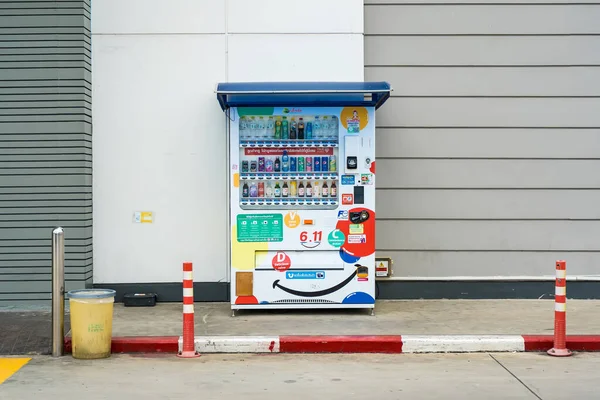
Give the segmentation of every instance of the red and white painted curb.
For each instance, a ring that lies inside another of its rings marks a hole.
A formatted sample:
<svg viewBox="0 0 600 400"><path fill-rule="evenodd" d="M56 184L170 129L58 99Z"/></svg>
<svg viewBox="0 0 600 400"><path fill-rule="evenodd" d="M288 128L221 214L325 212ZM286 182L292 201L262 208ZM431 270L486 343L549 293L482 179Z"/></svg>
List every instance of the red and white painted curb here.
<svg viewBox="0 0 600 400"><path fill-rule="evenodd" d="M194 341L195 351L200 354L211 353L390 353L456 353L479 352L545 352L553 347L553 335L389 335L357 336L333 336L196 336ZM113 337L112 342L112 353L176 353L183 349L183 338L175 336L168 337L151 336L147 337ZM566 337L566 344L571 351L600 351L600 335L572 335ZM65 338L65 352L71 352L71 338Z"/></svg>

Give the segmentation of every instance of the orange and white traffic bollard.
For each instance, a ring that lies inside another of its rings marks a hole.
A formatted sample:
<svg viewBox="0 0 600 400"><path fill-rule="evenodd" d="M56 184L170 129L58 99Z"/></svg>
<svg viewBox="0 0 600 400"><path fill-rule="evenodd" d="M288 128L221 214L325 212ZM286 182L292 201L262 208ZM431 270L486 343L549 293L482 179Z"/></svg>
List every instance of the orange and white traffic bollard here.
<svg viewBox="0 0 600 400"><path fill-rule="evenodd" d="M193 358L201 356L195 349L194 316L193 274L193 268L191 262L185 262L183 265L183 341L182 350L177 355L178 357L185 358Z"/></svg>
<svg viewBox="0 0 600 400"><path fill-rule="evenodd" d="M556 264L555 303L555 315L554 338L554 347L546 352L550 355L563 357L572 355L572 352L566 348L566 261L562 260L558 260Z"/></svg>

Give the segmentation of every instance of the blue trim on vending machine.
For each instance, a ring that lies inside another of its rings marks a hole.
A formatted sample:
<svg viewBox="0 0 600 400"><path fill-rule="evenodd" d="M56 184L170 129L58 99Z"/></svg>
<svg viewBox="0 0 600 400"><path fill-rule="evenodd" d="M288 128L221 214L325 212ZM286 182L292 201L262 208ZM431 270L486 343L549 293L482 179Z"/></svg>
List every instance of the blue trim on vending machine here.
<svg viewBox="0 0 600 400"><path fill-rule="evenodd" d="M296 107L359 106L380 108L390 96L392 89L390 84L386 82L233 82L218 84L215 91L221 108L225 110L231 107L271 107L292 105Z"/></svg>

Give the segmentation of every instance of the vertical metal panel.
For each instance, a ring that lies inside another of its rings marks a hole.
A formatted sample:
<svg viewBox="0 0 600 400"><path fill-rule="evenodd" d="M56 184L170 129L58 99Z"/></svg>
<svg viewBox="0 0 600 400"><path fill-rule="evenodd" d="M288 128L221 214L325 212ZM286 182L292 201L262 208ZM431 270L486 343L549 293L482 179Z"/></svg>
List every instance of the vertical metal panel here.
<svg viewBox="0 0 600 400"><path fill-rule="evenodd" d="M0 170L0 306L7 305L39 303L50 304L52 229L59 225L65 228L65 273L68 287L83 287L90 282L92 273L91 156L91 60L90 1L79 0L66 2L3 1L0 5L1 12L0 23L5 29L0 30Z"/></svg>

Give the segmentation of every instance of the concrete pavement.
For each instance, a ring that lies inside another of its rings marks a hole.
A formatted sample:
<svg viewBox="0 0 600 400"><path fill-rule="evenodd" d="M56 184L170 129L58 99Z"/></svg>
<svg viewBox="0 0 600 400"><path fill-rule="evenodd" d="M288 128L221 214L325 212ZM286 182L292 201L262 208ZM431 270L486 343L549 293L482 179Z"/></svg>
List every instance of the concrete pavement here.
<svg viewBox="0 0 600 400"><path fill-rule="evenodd" d="M382 301L376 302L376 316L371 316L365 310L273 310L239 311L232 317L229 303L195 303L195 333L202 336L221 335L343 335L452 334L493 334L552 334L554 326L554 300L428 300ZM163 303L151 308L130 308L116 303L114 311L113 336L181 336L182 322L182 305L175 303ZM600 334L600 300L567 300L567 334Z"/></svg>
<svg viewBox="0 0 600 400"><path fill-rule="evenodd" d="M31 354L49 354L51 346L51 316L50 312L42 310L34 311L8 311L0 312L0 354L16 355ZM69 332L70 326L69 314L67 314L65 318L65 332Z"/></svg>
<svg viewBox="0 0 600 400"><path fill-rule="evenodd" d="M106 360L80 361L67 357L60 359L36 356L18 372L0 386L0 399L29 399L60 400L68 398L84 398L88 400L141 398L146 400L159 399L283 399L402 399L437 399L488 400L527 399L560 400L569 399L586 400L597 399L600 388L597 369L600 364L600 354L586 353L566 359L558 359L540 354L527 353L515 354L504 353L500 354L436 354L392 356L388 355L208 355L194 360L183 360L164 355L151 357L119 355Z"/></svg>
<svg viewBox="0 0 600 400"><path fill-rule="evenodd" d="M200 336L259 336L278 337L282 335L426 335L552 335L554 326L554 302L547 300L429 300L377 301L375 317L363 310L278 310L240 311L232 318L229 303L195 303L195 335ZM114 305L113 337L179 337L182 333L182 305L178 303L159 303L156 307L144 308L125 307L121 304ZM50 347L50 313L37 311L25 312L0 312L0 348L0 354L48 354ZM594 335L600 338L600 300L567 300L567 334L572 335ZM498 351L498 347L488 347L481 351ZM68 324L65 331L69 334Z"/></svg>

